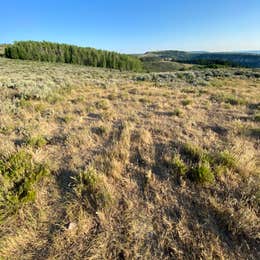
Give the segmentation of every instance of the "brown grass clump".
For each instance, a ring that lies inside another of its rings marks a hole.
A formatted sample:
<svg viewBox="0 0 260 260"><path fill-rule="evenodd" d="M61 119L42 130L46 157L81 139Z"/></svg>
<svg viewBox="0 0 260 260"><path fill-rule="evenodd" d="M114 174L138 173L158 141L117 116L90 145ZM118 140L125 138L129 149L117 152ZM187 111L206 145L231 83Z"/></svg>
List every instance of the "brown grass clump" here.
<svg viewBox="0 0 260 260"><path fill-rule="evenodd" d="M94 168L90 167L85 171L80 173L76 180L77 184L76 183L75 190L76 194L81 201L88 207L89 206L93 207L95 210L102 209L109 206L108 205L112 202L112 196L109 191L108 185L105 180L105 177L98 173L97 172Z"/></svg>

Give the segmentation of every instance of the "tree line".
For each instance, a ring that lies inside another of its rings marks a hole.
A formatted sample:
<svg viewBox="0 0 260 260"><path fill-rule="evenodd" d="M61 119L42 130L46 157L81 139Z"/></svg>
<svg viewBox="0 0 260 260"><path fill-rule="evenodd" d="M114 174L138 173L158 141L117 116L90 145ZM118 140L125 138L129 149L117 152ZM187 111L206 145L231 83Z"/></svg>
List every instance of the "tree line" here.
<svg viewBox="0 0 260 260"><path fill-rule="evenodd" d="M142 70L142 65L141 61L137 58L129 55L108 51L99 50L92 48L84 47L80 47L72 45L55 43L43 41L44 42L28 41L19 41L5 48L5 56L8 58L14 59L31 60L49 62L55 62L75 64L79 64L89 66L108 68L123 70L129 70L138 71Z"/></svg>

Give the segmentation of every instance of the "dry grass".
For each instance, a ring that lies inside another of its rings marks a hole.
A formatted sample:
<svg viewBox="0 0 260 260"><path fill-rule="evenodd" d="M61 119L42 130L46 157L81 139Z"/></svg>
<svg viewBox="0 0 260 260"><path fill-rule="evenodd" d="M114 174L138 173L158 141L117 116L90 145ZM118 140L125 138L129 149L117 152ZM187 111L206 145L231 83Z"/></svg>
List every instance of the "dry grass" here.
<svg viewBox="0 0 260 260"><path fill-rule="evenodd" d="M0 222L0 258L7 259L258 259L260 226L259 217L259 124L260 81L247 69L242 75L228 70L206 77L203 71L190 74L169 75L165 74L143 75L69 65L16 61L0 59L0 158L8 158L21 150L31 155L35 164L48 164L51 172L30 188L36 193L35 200L20 205L18 210Z"/></svg>

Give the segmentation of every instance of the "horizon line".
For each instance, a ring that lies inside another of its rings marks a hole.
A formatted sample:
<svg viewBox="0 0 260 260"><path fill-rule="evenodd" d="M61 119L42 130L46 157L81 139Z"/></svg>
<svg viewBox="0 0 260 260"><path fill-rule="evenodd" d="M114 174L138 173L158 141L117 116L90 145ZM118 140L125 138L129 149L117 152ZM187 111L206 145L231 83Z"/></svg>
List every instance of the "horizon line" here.
<svg viewBox="0 0 260 260"><path fill-rule="evenodd" d="M63 44L72 45L85 48L93 48L103 50L112 51L120 53L131 54L143 54L151 52L173 51L188 52L195 52L202 53L200 52L215 53L253 53L257 54L258 51L260 55L260 49L257 50L253 49L248 49L236 50L232 49L216 50L210 50L206 49L198 50L195 49L191 50L174 48L160 49L155 48L153 49L149 49L148 47L148 50L141 52L136 51L136 52L132 51L130 52L126 51L124 52L117 50L113 50L91 46L84 45L80 44L69 43L61 41L38 40L37 40L14 40L10 42L8 42L0 43L0 45L4 45L13 44L14 42L25 41L30 41L41 42L45 41L46 42L50 42L54 43Z"/></svg>

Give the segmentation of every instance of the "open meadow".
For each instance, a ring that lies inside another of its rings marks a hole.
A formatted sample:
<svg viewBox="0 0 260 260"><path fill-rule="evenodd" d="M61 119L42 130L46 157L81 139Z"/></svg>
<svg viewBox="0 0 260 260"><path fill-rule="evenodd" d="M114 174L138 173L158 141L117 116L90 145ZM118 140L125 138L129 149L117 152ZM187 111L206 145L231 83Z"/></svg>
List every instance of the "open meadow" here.
<svg viewBox="0 0 260 260"><path fill-rule="evenodd" d="M0 259L259 259L260 223L259 213L260 193L259 189L260 113L260 70L232 68L191 70L166 73L138 73L65 64L53 64L0 58Z"/></svg>

